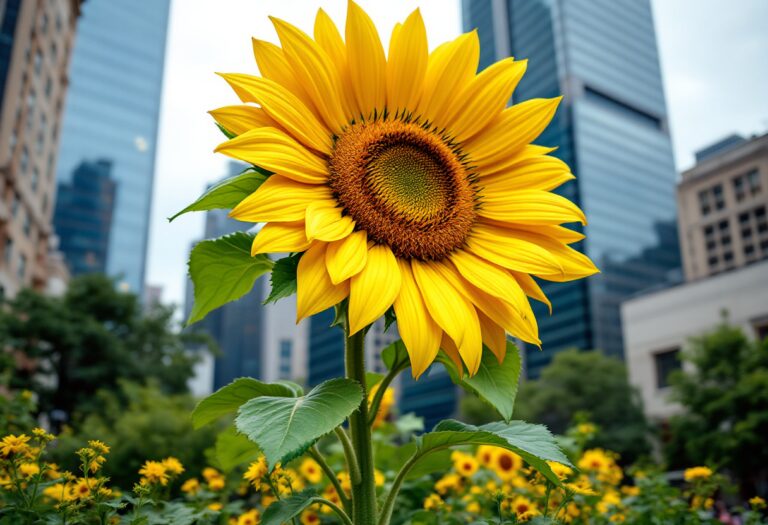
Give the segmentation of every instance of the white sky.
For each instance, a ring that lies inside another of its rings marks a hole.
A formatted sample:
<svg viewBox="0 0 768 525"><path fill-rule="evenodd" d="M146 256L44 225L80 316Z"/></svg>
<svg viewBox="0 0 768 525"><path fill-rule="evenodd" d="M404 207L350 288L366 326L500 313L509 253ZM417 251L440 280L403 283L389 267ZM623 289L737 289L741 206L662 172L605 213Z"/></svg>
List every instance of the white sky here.
<svg viewBox="0 0 768 525"><path fill-rule="evenodd" d="M146 282L163 286L165 302L183 304L187 255L191 243L203 234L203 214L188 214L169 224L165 219L194 200L209 182L220 179L226 172L227 158L212 151L222 138L206 111L238 102L233 92L214 72L257 73L249 41L252 36L278 43L268 16L283 18L311 34L315 13L321 5L340 26L344 19L346 0L274 0L174 0L172 5L167 52ZM692 163L693 151L734 131L747 135L768 130L768 33L764 22L768 19L768 0L652 0L653 4L677 166L684 169ZM431 47L455 36L462 30L459 0L357 0L375 21L386 48L392 27L419 6L426 22Z"/></svg>

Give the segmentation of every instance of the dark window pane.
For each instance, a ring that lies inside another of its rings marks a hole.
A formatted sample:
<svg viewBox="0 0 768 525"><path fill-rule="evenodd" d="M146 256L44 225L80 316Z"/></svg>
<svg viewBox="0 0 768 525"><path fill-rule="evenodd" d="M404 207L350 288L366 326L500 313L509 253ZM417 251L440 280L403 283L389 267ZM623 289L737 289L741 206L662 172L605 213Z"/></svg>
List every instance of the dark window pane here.
<svg viewBox="0 0 768 525"><path fill-rule="evenodd" d="M679 357L679 349L676 348L655 354L654 357L656 370L657 384L657 388L661 389L669 386L669 376L673 371L681 369L681 363Z"/></svg>

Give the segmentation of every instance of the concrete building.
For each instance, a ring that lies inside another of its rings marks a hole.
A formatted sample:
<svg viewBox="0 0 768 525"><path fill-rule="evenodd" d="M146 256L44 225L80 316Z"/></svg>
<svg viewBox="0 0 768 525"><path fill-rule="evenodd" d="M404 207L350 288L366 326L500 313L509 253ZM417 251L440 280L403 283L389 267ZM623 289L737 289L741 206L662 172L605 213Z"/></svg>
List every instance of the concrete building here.
<svg viewBox="0 0 768 525"><path fill-rule="evenodd" d="M48 290L51 276L55 278L52 291L58 292L67 273L61 266L61 258L55 255L56 244L51 225L55 193L55 173L62 115L69 79L70 56L81 5L81 0L44 1L40 0L2 0L0 4L0 251L0 293L13 297L22 287L30 286L40 290Z"/></svg>
<svg viewBox="0 0 768 525"><path fill-rule="evenodd" d="M731 136L696 153L696 165L683 173L678 188L679 226L686 283L667 289L638 296L625 302L622 307L626 359L631 383L641 391L647 416L655 420L664 420L680 409L668 401L667 379L669 372L680 367L679 352L690 338L711 330L726 316L729 323L740 327L749 335L759 338L768 337L768 205L768 134L748 140L737 136Z"/></svg>
<svg viewBox="0 0 768 525"><path fill-rule="evenodd" d="M625 356L631 383L640 390L646 414L652 421L664 420L680 409L668 399L667 379L670 372L680 368L679 354L690 338L711 330L726 317L730 324L741 327L748 336L762 339L768 336L768 260L632 299L623 304L622 309L625 343Z"/></svg>
<svg viewBox="0 0 768 525"><path fill-rule="evenodd" d="M692 281L744 266L768 258L768 219L766 212L768 205L768 133L748 140L738 136L731 136L698 152L696 165L682 173L682 180L678 187L679 228L686 280Z"/></svg>

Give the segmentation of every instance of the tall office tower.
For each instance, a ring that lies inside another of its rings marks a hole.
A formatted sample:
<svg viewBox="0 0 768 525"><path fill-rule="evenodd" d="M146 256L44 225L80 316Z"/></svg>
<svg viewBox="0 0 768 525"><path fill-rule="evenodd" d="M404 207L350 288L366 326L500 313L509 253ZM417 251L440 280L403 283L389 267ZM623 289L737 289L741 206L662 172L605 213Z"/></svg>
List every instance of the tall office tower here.
<svg viewBox="0 0 768 525"><path fill-rule="evenodd" d="M52 275L60 275L55 266L60 259L52 255L53 237L51 224L55 190L54 170L57 162L60 122L67 89L70 54L80 11L81 0L56 1L28 0L0 0L0 250L0 295L13 296L26 285L41 290L49 289Z"/></svg>
<svg viewBox="0 0 768 525"><path fill-rule="evenodd" d="M111 178L112 161L104 160L92 161L84 161L74 171L71 182L59 184L54 220L60 242L60 249L66 254L70 270L73 274L92 273L105 273L116 188L115 181Z"/></svg>
<svg viewBox="0 0 768 525"><path fill-rule="evenodd" d="M111 162L111 175L116 184L115 206L112 214L106 262L106 273L121 279L120 288L141 294L143 288L151 201L155 166L156 146L170 0L90 0L84 3L73 54L69 92L65 109L57 177L60 184L70 184L78 167L84 162L93 159L104 159ZM83 254L77 249L64 253L74 272L81 270L76 261ZM55 221L54 226L57 231L61 225Z"/></svg>
<svg viewBox="0 0 768 525"><path fill-rule="evenodd" d="M537 139L537 144L560 146L554 154L569 163L578 179L562 187L561 192L581 206L590 222L584 229L587 238L577 247L593 258L602 274L572 283L544 283L544 290L551 299L555 311L551 317L540 304L537 309L543 349L530 348L525 352L528 377L536 377L557 351L570 347L600 349L611 355L622 356L623 347L619 305L624 299L644 289L661 286L673 279L679 279L680 258L676 230L675 171L650 0L463 0L464 30L477 28L485 49L480 68L506 56L529 60L528 71L515 92L514 101L565 95L551 126Z"/></svg>
<svg viewBox="0 0 768 525"><path fill-rule="evenodd" d="M295 324L296 302L295 295L264 306L263 302L270 292L269 275L257 279L252 290L240 299L225 305L208 314L205 319L194 325L192 329L207 332L215 340L222 353L215 358L213 365L213 389L217 389L242 376L248 376L270 381L289 379L302 382L307 379L306 348L307 344L306 323ZM211 210L206 213L204 239L211 239L250 228L249 224L229 218L226 210ZM188 281L185 309L187 318L192 307L193 288ZM245 165L237 162L230 162L229 177L241 172Z"/></svg>

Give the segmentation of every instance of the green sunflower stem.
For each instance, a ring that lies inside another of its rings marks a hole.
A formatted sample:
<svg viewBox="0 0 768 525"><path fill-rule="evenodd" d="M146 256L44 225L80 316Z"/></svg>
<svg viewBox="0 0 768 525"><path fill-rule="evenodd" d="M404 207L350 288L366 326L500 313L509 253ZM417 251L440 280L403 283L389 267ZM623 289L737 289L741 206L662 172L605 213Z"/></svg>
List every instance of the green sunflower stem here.
<svg viewBox="0 0 768 525"><path fill-rule="evenodd" d="M371 431L368 421L368 396L365 372L365 365L364 332L360 331L350 336L348 323L345 330L347 335L345 353L346 374L348 378L358 381L363 389L363 398L359 408L349 418L349 424L350 436L357 460L360 476L357 484L352 483L353 515L354 525L375 525L377 513L374 477L374 468Z"/></svg>

